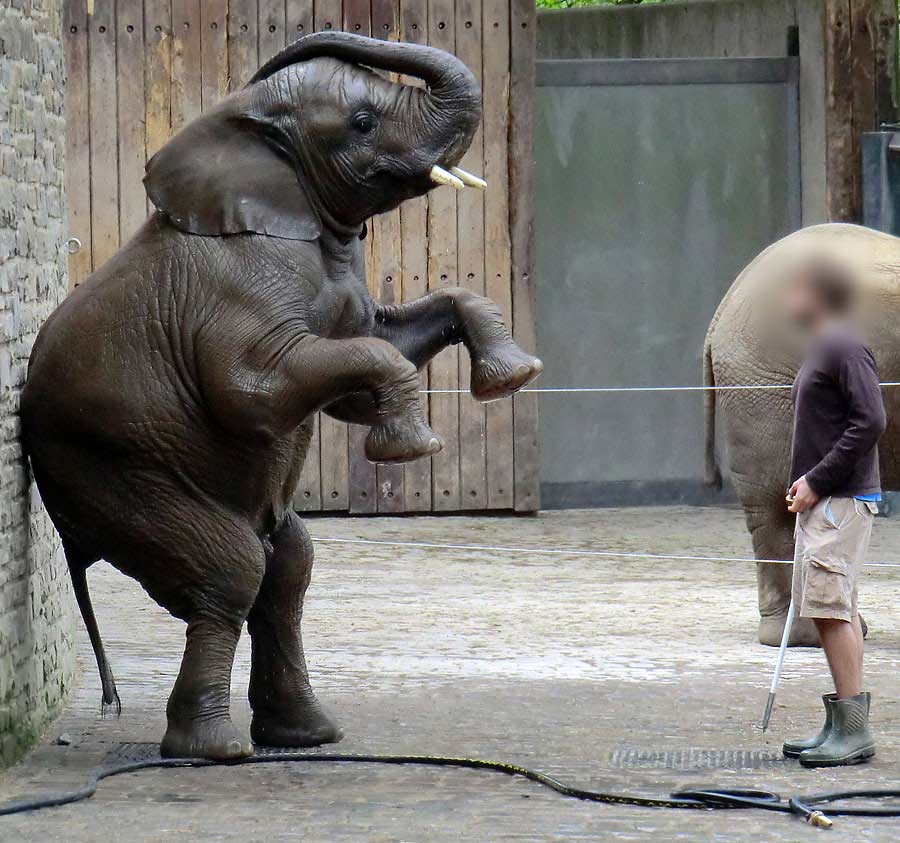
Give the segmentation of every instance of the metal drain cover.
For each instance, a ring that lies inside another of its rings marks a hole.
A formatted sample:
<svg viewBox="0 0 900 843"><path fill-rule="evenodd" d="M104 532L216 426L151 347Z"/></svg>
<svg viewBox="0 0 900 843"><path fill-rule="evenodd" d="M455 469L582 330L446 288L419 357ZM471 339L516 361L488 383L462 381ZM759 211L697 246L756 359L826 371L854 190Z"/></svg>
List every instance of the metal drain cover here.
<svg viewBox="0 0 900 843"><path fill-rule="evenodd" d="M106 767L123 763L127 763L151 761L160 759L159 744L150 742L124 742L118 744L108 752L104 760ZM288 749L268 747L254 747L254 754L263 756L288 752L294 753L298 752L303 753L302 749ZM316 749L310 749L310 753L315 753Z"/></svg>
<svg viewBox="0 0 900 843"><path fill-rule="evenodd" d="M689 771L715 769L759 769L783 765L789 761L780 753L763 750L715 750L694 748L681 750L650 750L635 748L622 748L611 753L609 759L610 766L617 769L676 770Z"/></svg>

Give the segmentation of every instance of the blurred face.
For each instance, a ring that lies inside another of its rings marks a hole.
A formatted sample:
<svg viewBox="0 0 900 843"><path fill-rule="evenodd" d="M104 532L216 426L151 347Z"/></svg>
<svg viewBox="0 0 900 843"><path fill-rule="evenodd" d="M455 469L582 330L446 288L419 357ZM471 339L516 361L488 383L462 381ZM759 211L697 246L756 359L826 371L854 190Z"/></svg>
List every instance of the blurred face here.
<svg viewBox="0 0 900 843"><path fill-rule="evenodd" d="M783 306L789 323L802 331L815 333L823 327L827 320L827 312L820 297L814 289L808 277L801 275L792 280L787 286L784 292Z"/></svg>

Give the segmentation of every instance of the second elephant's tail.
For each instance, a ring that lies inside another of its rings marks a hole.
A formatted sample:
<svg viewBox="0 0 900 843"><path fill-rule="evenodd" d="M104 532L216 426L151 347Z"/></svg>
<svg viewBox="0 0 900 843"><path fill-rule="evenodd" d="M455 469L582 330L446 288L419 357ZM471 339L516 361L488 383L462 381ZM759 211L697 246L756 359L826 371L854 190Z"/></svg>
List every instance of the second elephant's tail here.
<svg viewBox="0 0 900 843"><path fill-rule="evenodd" d="M716 412L716 404L715 377L712 364L711 338L707 335L704 348L703 367L703 385L708 388L704 391L705 460L704 480L706 484L718 488L722 487L722 477L716 454L716 434L715 430Z"/></svg>

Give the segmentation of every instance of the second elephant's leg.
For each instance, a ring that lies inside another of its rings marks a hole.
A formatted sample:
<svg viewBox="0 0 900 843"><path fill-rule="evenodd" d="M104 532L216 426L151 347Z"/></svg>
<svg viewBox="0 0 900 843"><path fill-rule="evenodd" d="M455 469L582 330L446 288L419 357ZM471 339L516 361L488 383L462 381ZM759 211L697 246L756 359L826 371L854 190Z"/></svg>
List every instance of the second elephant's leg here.
<svg viewBox="0 0 900 843"><path fill-rule="evenodd" d="M760 616L759 629L759 642L769 646L780 646L791 598L792 565L759 562L757 568L758 604ZM773 507L748 513L748 526L751 533L756 558L777 560L792 559L794 550L793 527L793 517ZM789 641L790 646L818 646L819 640L813 621L795 616Z"/></svg>
<svg viewBox="0 0 900 843"><path fill-rule="evenodd" d="M342 737L341 730L320 706L310 686L300 630L304 597L310 581L313 562L313 547L309 535L296 514L289 512L282 527L271 536L272 549L268 557L265 575L254 605L248 617L248 628L251 636L252 658L249 697L253 712L251 735L254 743L265 746L300 747L336 742Z"/></svg>

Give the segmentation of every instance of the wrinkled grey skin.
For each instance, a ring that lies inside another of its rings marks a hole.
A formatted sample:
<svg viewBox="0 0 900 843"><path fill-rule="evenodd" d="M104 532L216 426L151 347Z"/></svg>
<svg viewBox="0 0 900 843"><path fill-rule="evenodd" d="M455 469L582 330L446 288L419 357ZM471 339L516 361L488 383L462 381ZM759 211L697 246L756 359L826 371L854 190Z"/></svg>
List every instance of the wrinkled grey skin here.
<svg viewBox="0 0 900 843"><path fill-rule="evenodd" d="M792 384L801 360L795 332L779 321L778 293L795 273L812 262L837 261L850 270L862 289L861 329L875 355L882 381L900 381L900 239L851 225L825 225L805 229L774 244L754 260L737 279L721 303L709 327L706 342L704 384ZM719 416L723 418L732 480L745 513L756 559L793 559L793 516L787 512L785 494L793 478L789 478L793 412L789 389L773 391L720 391L717 398ZM766 645L779 646L790 601L791 565L758 564L759 640ZM900 489L900 390L886 389L883 394L889 423L879 445L882 484L885 489ZM717 483L719 471L715 456L716 394L707 393L707 481ZM819 640L811 621L797 619L792 628L791 645L817 645Z"/></svg>
<svg viewBox="0 0 900 843"><path fill-rule="evenodd" d="M442 444L423 419L417 370L446 345L463 342L472 358L472 392L481 400L507 396L539 374L541 363L515 345L494 304L463 289L443 289L412 303L382 307L366 293L362 240L365 219L431 189L431 166L453 167L466 151L480 118L480 91L470 72L457 59L434 49L330 33L301 39L266 65L248 86L184 129L149 162L145 184L158 210L127 245L67 298L43 326L33 351L21 411L25 440L36 482L64 545L78 600L96 653L107 704L119 701L87 594L85 569L100 557L139 581L154 600L188 624L182 666L168 703L163 755L226 759L248 755L253 745L231 722L229 688L235 647L245 620L252 638L251 737L259 745L296 747L339 740L341 732L310 689L300 634L300 617L314 557L309 535L289 506L310 438L314 412L371 426L365 450L372 461L406 461L434 453ZM425 79L428 89L391 83L366 67L377 67Z"/></svg>

